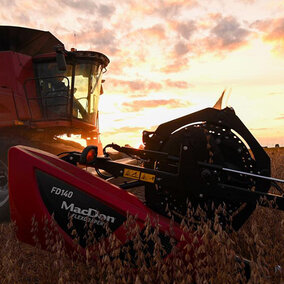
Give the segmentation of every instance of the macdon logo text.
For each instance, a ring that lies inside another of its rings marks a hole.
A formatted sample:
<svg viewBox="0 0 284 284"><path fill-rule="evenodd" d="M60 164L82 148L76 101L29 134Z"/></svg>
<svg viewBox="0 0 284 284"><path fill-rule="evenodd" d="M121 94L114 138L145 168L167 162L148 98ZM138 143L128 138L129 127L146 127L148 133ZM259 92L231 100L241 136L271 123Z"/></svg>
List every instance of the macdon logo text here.
<svg viewBox="0 0 284 284"><path fill-rule="evenodd" d="M100 214L97 210L92 208L84 209L75 206L74 203L72 203L68 205L66 201L63 201L61 206L61 210L62 209L75 213L75 214L71 215L76 219L84 221L95 219L101 220L102 224L97 224L99 225L103 225L103 222L107 222L114 223L116 218L112 216L109 216L104 214Z"/></svg>

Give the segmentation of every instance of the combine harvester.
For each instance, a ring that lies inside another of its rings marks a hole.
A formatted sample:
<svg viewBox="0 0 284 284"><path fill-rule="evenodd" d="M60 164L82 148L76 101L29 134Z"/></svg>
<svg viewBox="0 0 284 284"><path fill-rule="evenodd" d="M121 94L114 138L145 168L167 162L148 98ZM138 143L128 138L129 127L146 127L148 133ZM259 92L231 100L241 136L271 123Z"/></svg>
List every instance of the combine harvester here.
<svg viewBox="0 0 284 284"><path fill-rule="evenodd" d="M129 245L124 225L128 214L138 217L136 221L142 232L148 217L152 220L159 218L159 235L167 256L171 254L173 246L166 234L171 228L171 221L167 214L168 209L172 212L175 219L173 228L176 246L183 247L180 238L183 233L179 225L180 220L186 213L188 200L193 208L210 208L213 201L216 207L225 204L227 213L231 218L233 230L238 230L254 211L258 202L264 197L279 209L284 210L284 197L280 184L284 181L270 176L270 158L231 108L220 109L208 108L159 125L155 132L143 131L144 150L111 144L106 146L100 156L99 144L86 147L82 152L66 151L58 156L28 146L14 146L9 151L9 186L11 219L16 222L18 239L35 246L34 234L31 230L32 224L31 219L36 220L38 239L42 247L46 249L45 230L45 223L55 221L57 230L63 239L65 247L70 251L76 249L73 233L76 229L81 251L85 255L87 229L86 222L92 224L94 231L94 237L98 242L108 237L106 224L124 246ZM68 70L60 74L70 83L64 97L49 94L58 101L65 100L64 106L69 116L63 122L54 124L60 129L58 125L70 125L77 123L85 123L91 116L93 122L98 112L90 112L96 105L90 98L94 86L100 90L101 70L106 67L108 60L104 55L93 52L68 52L62 48L57 50L57 56L43 55L34 58L28 57L31 73L33 61L35 70L48 70L46 60L51 62L54 69ZM49 99L44 99L41 94L45 80L39 73L37 78L25 81L26 92L23 98L27 103L27 109L31 110L29 103L35 107L38 120L47 112L49 118ZM122 163L111 159L108 152L110 148L138 160L142 166ZM89 85L85 97L76 98L76 70L80 70L79 77ZM145 191L145 203L126 190L142 186ZM127 180L118 185L114 185L108 180L122 177ZM97 172L97 176L85 171L82 166L93 167ZM87 100L81 113L82 104L76 109L79 99ZM207 219L214 219L214 211L207 210ZM228 225L226 217L220 215L224 229ZM280 194L269 193L271 187L275 188ZM27 89L29 83L33 83L34 89ZM74 108L81 117L74 117ZM13 61L20 62L17 54ZM260 202L264 206L269 206L264 202ZM98 85L93 85L94 78Z"/></svg>
<svg viewBox="0 0 284 284"><path fill-rule="evenodd" d="M57 154L67 150L83 150L82 146L77 143L69 143L57 137L63 135L80 134L82 138L87 139L87 144L96 145L101 149L101 144L99 140L98 115L98 102L99 96L102 92L102 74L109 62L108 58L101 53L89 51L75 51L68 52L64 49L64 45L55 37L51 33L42 31L19 27L0 26L0 58L1 62L0 73L0 221L9 219L9 208L7 176L7 155L9 147L20 144L33 147Z"/></svg>

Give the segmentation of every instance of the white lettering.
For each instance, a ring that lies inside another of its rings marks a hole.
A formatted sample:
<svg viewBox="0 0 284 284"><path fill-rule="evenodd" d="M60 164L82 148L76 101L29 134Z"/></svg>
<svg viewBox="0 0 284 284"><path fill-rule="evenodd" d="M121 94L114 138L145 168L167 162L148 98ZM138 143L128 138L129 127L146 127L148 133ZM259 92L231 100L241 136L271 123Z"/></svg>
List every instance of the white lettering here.
<svg viewBox="0 0 284 284"><path fill-rule="evenodd" d="M90 208L89 209L88 216L95 218L98 216L98 211L94 209ZM94 212L94 215L91 213Z"/></svg>
<svg viewBox="0 0 284 284"><path fill-rule="evenodd" d="M66 190L53 186L50 192L51 193L59 196L63 196L68 198L70 199L73 195L73 191L70 191Z"/></svg>
<svg viewBox="0 0 284 284"><path fill-rule="evenodd" d="M61 207L61 209L67 210L77 214L72 214L72 215L75 219L85 221L90 220L95 224L100 225L104 225L105 220L107 222L114 223L116 218L112 216L110 216L103 214L99 214L99 212L93 208L83 209L79 207L74 207L76 206L72 203L68 205L66 201L63 201Z"/></svg>

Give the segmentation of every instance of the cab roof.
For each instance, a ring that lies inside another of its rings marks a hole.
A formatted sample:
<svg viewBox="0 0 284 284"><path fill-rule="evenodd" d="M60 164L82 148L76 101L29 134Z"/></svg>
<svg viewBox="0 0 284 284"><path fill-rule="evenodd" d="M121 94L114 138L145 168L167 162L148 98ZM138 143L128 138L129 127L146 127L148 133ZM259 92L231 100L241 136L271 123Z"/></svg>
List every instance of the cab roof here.
<svg viewBox="0 0 284 284"><path fill-rule="evenodd" d="M47 31L38 30L34 29L27 28L14 26L0 26L0 51L12 51L32 56L34 56L46 53L55 52L54 47L58 45L64 46L65 45L54 36L54 35Z"/></svg>

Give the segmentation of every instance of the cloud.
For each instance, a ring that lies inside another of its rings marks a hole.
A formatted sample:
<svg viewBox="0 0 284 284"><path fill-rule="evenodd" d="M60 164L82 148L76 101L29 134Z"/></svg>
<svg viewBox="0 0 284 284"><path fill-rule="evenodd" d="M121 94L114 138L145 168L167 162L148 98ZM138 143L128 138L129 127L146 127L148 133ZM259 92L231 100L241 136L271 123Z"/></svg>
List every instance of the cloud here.
<svg viewBox="0 0 284 284"><path fill-rule="evenodd" d="M139 28L132 30L125 35L124 37L125 41L132 43L137 43L137 41L139 41L143 44L145 44L145 41L150 44L152 44L154 39L158 41L166 39L166 35L164 27L160 24L157 24L150 27L144 28Z"/></svg>
<svg viewBox="0 0 284 284"><path fill-rule="evenodd" d="M186 102L186 103L176 99L162 99L160 100L135 100L131 102L124 102L122 105L125 110L129 112L135 112L140 111L146 108L156 108L162 106L168 107L171 108L179 108L184 107L189 105L191 103Z"/></svg>
<svg viewBox="0 0 284 284"><path fill-rule="evenodd" d="M165 80L166 85L169 87L177 88L182 89L186 89L190 87L191 86L188 82L184 81L173 81L169 79L167 80Z"/></svg>
<svg viewBox="0 0 284 284"><path fill-rule="evenodd" d="M184 81L177 81L169 79L160 81L160 82L141 80L128 81L126 80L120 80L113 78L109 77L106 82L105 90L110 90L113 92L118 92L131 93L132 98L133 97L139 97L146 96L148 93L156 91L156 92L165 89L173 88L178 89L186 89L192 86L188 82Z"/></svg>
<svg viewBox="0 0 284 284"><path fill-rule="evenodd" d="M235 2L241 2L245 4L252 4L256 2L256 0L238 0Z"/></svg>
<svg viewBox="0 0 284 284"><path fill-rule="evenodd" d="M16 5L15 4L15 0L1 0L1 5L3 9L4 6L9 7Z"/></svg>
<svg viewBox="0 0 284 284"><path fill-rule="evenodd" d="M58 1L61 2L67 6L76 10L82 10L86 12L91 13L97 8L97 3L96 5L95 1L89 0L79 1L81 0L62 0Z"/></svg>
<svg viewBox="0 0 284 284"><path fill-rule="evenodd" d="M184 55L188 53L189 52L189 48L187 44L181 41L177 43L174 47L175 56L178 56L179 57Z"/></svg>
<svg viewBox="0 0 284 284"><path fill-rule="evenodd" d="M172 61L171 63L164 66L160 68L160 72L167 73L174 73L179 72L183 70L188 68L188 59L186 58L181 59L177 58L173 60Z"/></svg>
<svg viewBox="0 0 284 284"><path fill-rule="evenodd" d="M157 82L149 82L148 85L148 90L154 91L158 91L162 89L162 84Z"/></svg>
<svg viewBox="0 0 284 284"><path fill-rule="evenodd" d="M263 40L275 44L274 50L276 53L280 53L282 54L284 50L284 18L278 18L274 19L260 20L254 22L251 26L261 32L263 36Z"/></svg>
<svg viewBox="0 0 284 284"><path fill-rule="evenodd" d="M233 17L226 17L221 19L220 19L216 26L212 29L209 37L207 40L207 45L209 49L217 49L232 50L237 48L245 44L250 33L250 31L241 27L240 23Z"/></svg>
<svg viewBox="0 0 284 284"><path fill-rule="evenodd" d="M140 13L144 15L159 16L163 17L164 19L168 18L168 19L179 16L182 11L196 7L198 5L196 0L189 0L185 1L179 0L146 0L142 1L138 0L132 0L129 4L129 10L130 10L136 13Z"/></svg>
<svg viewBox="0 0 284 284"><path fill-rule="evenodd" d="M270 130L270 128L249 128L250 131L265 131Z"/></svg>
<svg viewBox="0 0 284 284"><path fill-rule="evenodd" d="M159 39L164 39L166 38L165 33L165 31L162 25L158 24L151 27L142 29L140 29L136 30L137 33L141 34L146 37L155 37Z"/></svg>
<svg viewBox="0 0 284 284"><path fill-rule="evenodd" d="M161 0L157 1L152 1L158 3L158 5L156 5L156 9L155 12L159 15L166 18L172 18L177 16L181 13L180 12L196 7L198 4L196 0L189 0L185 1L179 0L169 0L163 1L165 0Z"/></svg>
<svg viewBox="0 0 284 284"><path fill-rule="evenodd" d="M175 21L170 23L172 27L180 36L186 40L189 40L191 37L197 30L196 22L192 20L184 22L175 22Z"/></svg>
<svg viewBox="0 0 284 284"><path fill-rule="evenodd" d="M162 84L158 82L151 81L137 80L132 81L124 80L120 80L113 78L108 78L107 82L108 88L112 90L112 91L129 92L135 93L139 92L139 93L143 92L144 94L145 95L151 91L158 91L162 89Z"/></svg>
<svg viewBox="0 0 284 284"><path fill-rule="evenodd" d="M110 29L103 28L97 21L91 22L91 25L88 25L89 29L87 30L82 27L82 31L77 32L69 31L62 37L59 38L64 42L72 43L72 46L76 41L76 48L81 48L82 46L84 50L88 49L98 51L103 53L107 55L113 55L119 52L119 47L115 33ZM79 17L78 22L83 21ZM75 33L75 38L74 36Z"/></svg>
<svg viewBox="0 0 284 284"><path fill-rule="evenodd" d="M108 18L112 16L112 15L115 11L116 9L113 5L109 5L101 4L100 6L99 4L98 10L99 14L103 17L108 17Z"/></svg>

